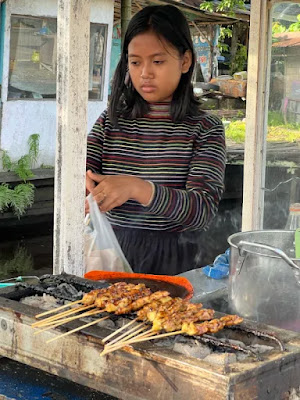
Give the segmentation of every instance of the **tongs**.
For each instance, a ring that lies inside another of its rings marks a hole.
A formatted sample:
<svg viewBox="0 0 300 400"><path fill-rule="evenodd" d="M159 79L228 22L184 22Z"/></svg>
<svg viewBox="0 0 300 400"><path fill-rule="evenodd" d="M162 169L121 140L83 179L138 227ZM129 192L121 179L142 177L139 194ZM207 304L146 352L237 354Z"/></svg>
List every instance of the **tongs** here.
<svg viewBox="0 0 300 400"><path fill-rule="evenodd" d="M23 282L27 282L31 284L36 284L40 282L40 281L39 277L35 276L17 276L19 277L15 277L7 279L0 281L0 288L12 286L14 286L18 283Z"/></svg>

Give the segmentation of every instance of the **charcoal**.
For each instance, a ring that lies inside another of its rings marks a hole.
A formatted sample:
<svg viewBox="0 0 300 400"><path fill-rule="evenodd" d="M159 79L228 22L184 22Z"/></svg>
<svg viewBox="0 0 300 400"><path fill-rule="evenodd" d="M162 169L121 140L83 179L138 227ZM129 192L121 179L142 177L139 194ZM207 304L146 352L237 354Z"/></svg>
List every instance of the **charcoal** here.
<svg viewBox="0 0 300 400"><path fill-rule="evenodd" d="M156 346L163 347L172 347L173 349L175 339L171 337L171 338L166 337L166 338L156 340L155 343Z"/></svg>
<svg viewBox="0 0 300 400"><path fill-rule="evenodd" d="M198 344L188 343L184 343L176 342L173 348L174 351L178 352L187 356L203 359L208 356L211 352L211 351L208 346L203 345L199 343Z"/></svg>
<svg viewBox="0 0 300 400"><path fill-rule="evenodd" d="M53 308L58 307L58 302L56 298L52 296L45 294L42 296L37 295L33 296L29 296L24 298L20 300L21 303L35 307L47 310L55 309Z"/></svg>
<svg viewBox="0 0 300 400"><path fill-rule="evenodd" d="M120 328L127 324L131 321L129 318L125 318L122 317L118 318L115 322L117 327Z"/></svg>
<svg viewBox="0 0 300 400"><path fill-rule="evenodd" d="M98 323L97 326L104 328L111 329L115 329L115 324L112 320L108 319L106 320L104 320Z"/></svg>
<svg viewBox="0 0 300 400"><path fill-rule="evenodd" d="M260 354L273 350L274 348L271 346L256 344L249 346L255 353Z"/></svg>

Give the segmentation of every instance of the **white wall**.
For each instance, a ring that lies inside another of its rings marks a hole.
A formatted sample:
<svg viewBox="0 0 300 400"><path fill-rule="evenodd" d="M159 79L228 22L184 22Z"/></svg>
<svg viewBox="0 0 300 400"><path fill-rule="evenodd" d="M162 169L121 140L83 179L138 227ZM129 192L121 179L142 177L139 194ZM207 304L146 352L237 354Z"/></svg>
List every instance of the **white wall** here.
<svg viewBox="0 0 300 400"><path fill-rule="evenodd" d="M12 14L52 17L57 17L57 0L7 0L7 9L5 34L3 73L2 90L1 96L2 100L2 115L0 144L0 148L8 151L14 161L27 152L27 140L30 135L36 133L40 134L40 156L36 166L43 164L54 166L55 158L56 112L56 104L55 99L51 100L13 100L7 101L9 61L10 31L10 18ZM91 22L108 24L106 56L105 83L104 88L103 101L89 101L88 108L88 121L87 132L89 131L101 112L105 109L107 102L109 74L109 66L111 50L114 5L112 0L91 0Z"/></svg>

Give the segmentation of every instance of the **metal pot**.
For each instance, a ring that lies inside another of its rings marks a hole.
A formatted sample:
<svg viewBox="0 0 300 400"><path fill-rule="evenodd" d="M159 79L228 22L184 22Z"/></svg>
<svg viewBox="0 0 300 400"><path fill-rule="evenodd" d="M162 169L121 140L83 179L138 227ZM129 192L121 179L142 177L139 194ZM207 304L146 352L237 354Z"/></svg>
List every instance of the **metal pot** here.
<svg viewBox="0 0 300 400"><path fill-rule="evenodd" d="M295 259L295 231L271 230L265 231L252 231L233 234L228 239L230 246L230 269L228 290L229 296L229 302L231 310L246 318L265 323L289 329L300 331L300 259Z"/></svg>

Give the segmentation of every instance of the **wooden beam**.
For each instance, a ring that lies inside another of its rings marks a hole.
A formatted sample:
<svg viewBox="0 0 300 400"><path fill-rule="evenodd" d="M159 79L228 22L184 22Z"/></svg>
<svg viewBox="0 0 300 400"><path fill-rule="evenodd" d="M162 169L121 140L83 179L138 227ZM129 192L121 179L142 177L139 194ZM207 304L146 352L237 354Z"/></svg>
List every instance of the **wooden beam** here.
<svg viewBox="0 0 300 400"><path fill-rule="evenodd" d="M263 191L265 176L266 140L267 109L268 105L266 101L267 75L267 68L268 58L270 50L268 34L269 29L269 14L268 3L264 0L252 0L251 5L250 31L248 61L247 103L246 114L246 132L245 147L244 170L244 185L242 231L255 230L262 228L263 210Z"/></svg>
<svg viewBox="0 0 300 400"><path fill-rule="evenodd" d="M89 66L90 5L90 0L58 0L57 37L58 68L57 75L57 127L56 150L55 179L54 241L54 274L65 272L82 276L84 271L84 255L83 248L85 183L86 142L87 128L88 80Z"/></svg>
<svg viewBox="0 0 300 400"><path fill-rule="evenodd" d="M121 40L122 46L123 46L125 35L128 26L132 16L132 13L131 0L121 0Z"/></svg>

